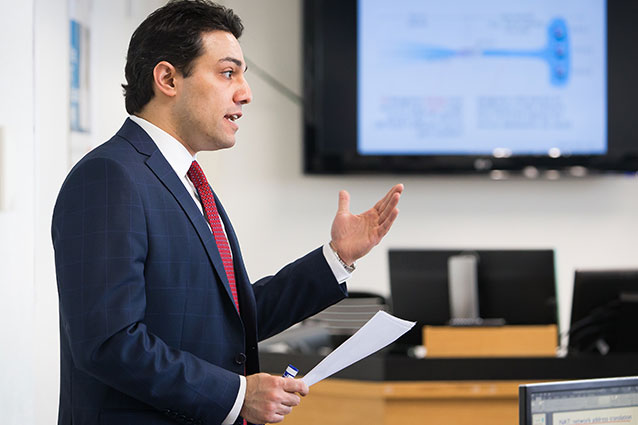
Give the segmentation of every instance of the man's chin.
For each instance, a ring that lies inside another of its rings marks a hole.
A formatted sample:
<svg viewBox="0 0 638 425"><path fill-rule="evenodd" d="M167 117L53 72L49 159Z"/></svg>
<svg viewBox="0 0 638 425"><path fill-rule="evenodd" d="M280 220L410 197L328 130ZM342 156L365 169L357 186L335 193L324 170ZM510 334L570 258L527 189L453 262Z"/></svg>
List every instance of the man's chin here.
<svg viewBox="0 0 638 425"><path fill-rule="evenodd" d="M232 148L235 144L235 140L234 138L231 140L227 140L223 141L217 140L210 143L205 146L202 150L203 151L214 151L227 149Z"/></svg>
<svg viewBox="0 0 638 425"><path fill-rule="evenodd" d="M227 149L231 148L235 146L236 142L235 138L233 138L233 139L226 142L219 148L222 149Z"/></svg>

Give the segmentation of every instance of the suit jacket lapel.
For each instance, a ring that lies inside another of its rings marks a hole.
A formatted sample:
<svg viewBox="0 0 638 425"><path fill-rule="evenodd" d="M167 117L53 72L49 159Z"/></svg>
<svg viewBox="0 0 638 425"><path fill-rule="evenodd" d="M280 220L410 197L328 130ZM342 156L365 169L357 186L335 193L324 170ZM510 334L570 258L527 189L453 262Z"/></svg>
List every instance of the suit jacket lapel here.
<svg viewBox="0 0 638 425"><path fill-rule="evenodd" d="M228 295L230 302L234 304L229 284L214 237L203 215L177 175L147 133L131 120L127 120L118 134L130 142L139 152L149 156L145 163L176 199L193 225L200 238L213 265Z"/></svg>
<svg viewBox="0 0 638 425"><path fill-rule="evenodd" d="M213 192L219 215L224 225L233 256L234 267L236 280L238 287L242 317L245 324L252 323L256 326L256 305L254 296L252 296L252 287L246 271L238 240L233 227L227 214L217 195Z"/></svg>
<svg viewBox="0 0 638 425"><path fill-rule="evenodd" d="M213 193L220 217L224 225L233 256L236 278L237 283L245 290L250 288L250 282L245 267L238 240L233 227L227 214L222 204L213 190Z"/></svg>
<svg viewBox="0 0 638 425"><path fill-rule="evenodd" d="M248 361L246 365L248 373L255 373L260 370L259 363L259 356L257 355L258 339L257 308L256 299L249 279L246 271L238 240L226 211L213 191L220 218L224 224L230 247L233 253L233 257L235 273L241 311L241 319L244 327L246 340L246 353L255 353L248 356Z"/></svg>

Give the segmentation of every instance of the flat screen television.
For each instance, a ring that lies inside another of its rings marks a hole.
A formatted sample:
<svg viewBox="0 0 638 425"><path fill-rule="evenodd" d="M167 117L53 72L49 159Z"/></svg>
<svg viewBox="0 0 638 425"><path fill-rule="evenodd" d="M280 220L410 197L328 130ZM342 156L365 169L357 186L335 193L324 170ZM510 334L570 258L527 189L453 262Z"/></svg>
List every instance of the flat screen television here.
<svg viewBox="0 0 638 425"><path fill-rule="evenodd" d="M534 384L527 384L519 386L519 425L564 425L587 424L638 424L638 377L621 377L568 381Z"/></svg>
<svg viewBox="0 0 638 425"><path fill-rule="evenodd" d="M488 173L499 170L535 175L533 171L556 170L578 175L593 171L638 171L638 118L633 104L638 95L638 24L638 3L631 0L482 0L423 1L419 0L304 0L304 172L319 174L358 173Z"/></svg>
<svg viewBox="0 0 638 425"><path fill-rule="evenodd" d="M446 325L451 320L449 290L449 258L470 253L477 258L478 306L481 319L501 319L501 323L511 325L557 324L557 312L554 251L549 249L514 250L454 249L436 249L410 250L394 249L389 251L391 303L393 313L403 319L418 322L415 327L398 340L398 345L409 346L422 344L421 330L424 325Z"/></svg>

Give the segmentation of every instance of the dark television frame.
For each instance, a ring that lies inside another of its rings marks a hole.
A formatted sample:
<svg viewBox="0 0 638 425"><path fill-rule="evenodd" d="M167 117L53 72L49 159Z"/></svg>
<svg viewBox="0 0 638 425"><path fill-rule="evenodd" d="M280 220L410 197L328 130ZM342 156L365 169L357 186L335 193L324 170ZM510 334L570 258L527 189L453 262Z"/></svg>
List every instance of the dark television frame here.
<svg viewBox="0 0 638 425"><path fill-rule="evenodd" d="M557 324L558 309L555 269L555 254L553 249L391 249L389 253L391 304L393 313L404 319L418 322L415 327L398 340L398 344L406 346L422 344L421 328L425 325L446 325L450 318L448 283L448 257L470 253L478 258L477 274L480 317L484 319L505 319L505 324L518 325Z"/></svg>
<svg viewBox="0 0 638 425"><path fill-rule="evenodd" d="M635 172L638 168L638 119L635 113L635 100L638 96L638 53L634 40L638 39L638 3L627 0L608 0L607 26L608 80L608 152L604 155L573 155L554 158L547 156L525 155L498 158L488 155L360 155L357 151L357 53L356 0L304 0L303 10L304 140L304 172L308 174L487 174L495 170L511 172L556 170L569 175L582 175L591 172Z"/></svg>

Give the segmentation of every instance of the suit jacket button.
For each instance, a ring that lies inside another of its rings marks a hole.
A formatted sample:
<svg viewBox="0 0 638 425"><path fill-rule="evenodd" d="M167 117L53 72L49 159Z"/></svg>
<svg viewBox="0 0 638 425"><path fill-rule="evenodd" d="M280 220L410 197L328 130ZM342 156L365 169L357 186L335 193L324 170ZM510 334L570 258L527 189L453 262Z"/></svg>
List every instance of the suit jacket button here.
<svg viewBox="0 0 638 425"><path fill-rule="evenodd" d="M243 365L246 361L246 356L244 353L240 353L235 356L235 363L239 365Z"/></svg>

